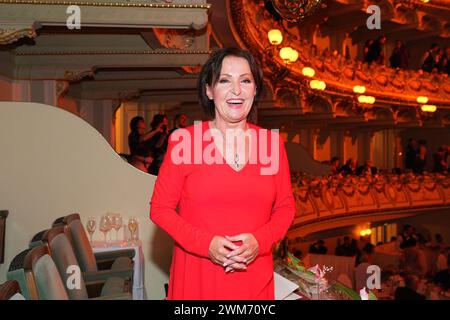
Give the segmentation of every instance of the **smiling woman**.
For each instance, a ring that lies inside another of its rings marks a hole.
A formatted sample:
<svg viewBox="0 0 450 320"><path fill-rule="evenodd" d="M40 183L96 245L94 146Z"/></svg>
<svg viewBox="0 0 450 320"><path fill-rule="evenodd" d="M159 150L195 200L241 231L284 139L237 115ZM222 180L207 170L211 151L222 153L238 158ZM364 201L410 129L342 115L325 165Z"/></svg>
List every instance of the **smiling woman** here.
<svg viewBox="0 0 450 320"><path fill-rule="evenodd" d="M170 137L168 149L157 180L151 202L150 216L153 221L172 236L176 242L172 261L168 299L274 299L273 261L271 251L273 244L283 238L293 219L295 208L290 181L289 168L283 142L278 134L256 126L247 122L248 117L257 100L262 80L262 71L250 52L234 48L226 48L214 53L202 68L199 81L199 97L203 108L211 120L186 128L183 136L174 134ZM275 170L264 172L263 168L266 163L260 159L250 162L250 150L254 156L259 149L270 150L270 155L278 159L270 159L278 164ZM180 150L179 144L187 148L186 153L194 155L194 163L181 163L176 159L174 149ZM225 159L223 163L196 161L196 155L201 156L206 149ZM205 140L199 132L205 132Z"/></svg>

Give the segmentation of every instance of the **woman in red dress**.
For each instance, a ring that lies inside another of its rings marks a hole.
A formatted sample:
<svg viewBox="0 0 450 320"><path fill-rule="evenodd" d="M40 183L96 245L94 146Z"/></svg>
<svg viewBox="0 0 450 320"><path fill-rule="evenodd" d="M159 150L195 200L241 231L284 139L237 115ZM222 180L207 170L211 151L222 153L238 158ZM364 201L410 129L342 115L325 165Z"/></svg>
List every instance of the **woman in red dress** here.
<svg viewBox="0 0 450 320"><path fill-rule="evenodd" d="M262 87L262 71L250 52L234 48L226 48L218 51L203 66L199 81L199 95L202 106L211 120L197 123L185 129L179 129L171 135L168 148L156 182L151 202L150 218L176 241L170 273L168 299L274 299L272 246L283 238L293 220L295 207L290 181L290 173L284 145L278 134L246 122Z"/></svg>

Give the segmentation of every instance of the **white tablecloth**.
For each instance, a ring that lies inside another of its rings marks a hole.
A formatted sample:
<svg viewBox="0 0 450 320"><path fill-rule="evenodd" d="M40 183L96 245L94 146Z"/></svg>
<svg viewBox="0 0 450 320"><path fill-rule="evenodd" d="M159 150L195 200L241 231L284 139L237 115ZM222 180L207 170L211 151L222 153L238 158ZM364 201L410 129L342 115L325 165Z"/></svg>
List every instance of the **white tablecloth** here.
<svg viewBox="0 0 450 320"><path fill-rule="evenodd" d="M133 291L132 295L134 300L147 300L144 282L145 260L142 248L142 244L140 240L135 244L128 243L124 241L120 242L114 241L108 241L108 246L106 247L104 241L93 241L92 246L94 253L99 252L106 252L118 250L123 249L135 249L135 255L133 259L134 263L133 287Z"/></svg>

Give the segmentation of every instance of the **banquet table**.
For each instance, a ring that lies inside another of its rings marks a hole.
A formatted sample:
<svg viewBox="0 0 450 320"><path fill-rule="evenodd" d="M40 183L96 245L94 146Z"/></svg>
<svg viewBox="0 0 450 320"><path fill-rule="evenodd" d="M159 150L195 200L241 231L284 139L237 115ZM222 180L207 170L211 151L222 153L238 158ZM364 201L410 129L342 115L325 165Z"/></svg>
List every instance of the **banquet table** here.
<svg viewBox="0 0 450 320"><path fill-rule="evenodd" d="M139 240L133 243L126 241L108 241L106 245L104 241L93 241L92 246L94 253L99 252L106 252L124 249L135 249L135 255L133 259L134 263L133 280L133 290L132 294L133 300L147 300L146 293L144 282L145 260L142 248L142 242Z"/></svg>

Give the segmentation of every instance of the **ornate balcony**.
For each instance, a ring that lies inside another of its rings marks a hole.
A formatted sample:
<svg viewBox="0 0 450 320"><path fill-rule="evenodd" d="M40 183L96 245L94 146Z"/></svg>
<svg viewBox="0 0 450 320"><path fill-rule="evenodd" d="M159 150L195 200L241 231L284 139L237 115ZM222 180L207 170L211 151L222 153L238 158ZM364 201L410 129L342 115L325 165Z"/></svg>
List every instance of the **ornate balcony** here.
<svg viewBox="0 0 450 320"><path fill-rule="evenodd" d="M299 174L292 174L292 186L295 199L297 212L289 233L304 236L313 232L333 227L356 224L359 220L368 221L385 220L423 213L428 213L435 210L450 208L450 174L429 174L417 175L410 173L401 175L379 174L372 176L346 176L312 177Z"/></svg>

